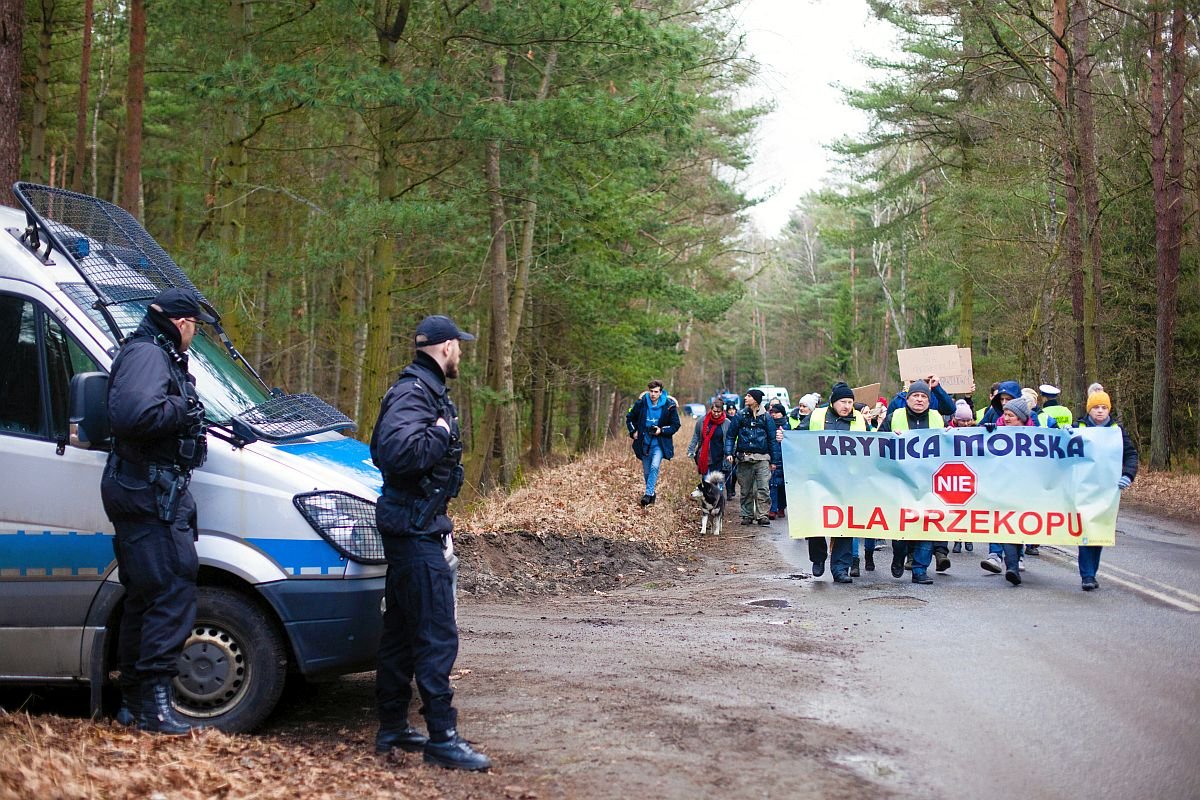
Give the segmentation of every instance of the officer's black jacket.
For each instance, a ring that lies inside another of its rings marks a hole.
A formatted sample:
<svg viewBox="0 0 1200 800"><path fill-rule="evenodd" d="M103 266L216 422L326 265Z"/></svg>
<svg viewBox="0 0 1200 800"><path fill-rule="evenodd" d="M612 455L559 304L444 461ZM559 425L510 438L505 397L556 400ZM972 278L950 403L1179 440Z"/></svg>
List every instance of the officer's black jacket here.
<svg viewBox="0 0 1200 800"><path fill-rule="evenodd" d="M441 484L459 460L450 453L452 443L458 440L458 416L448 398L444 374L435 360L419 351L414 360L403 372L384 397L370 444L371 458L384 475L385 491L377 507L377 522L382 533L394 535L448 534L454 526L445 514L438 514L423 530L415 530L412 525L413 509L412 502L421 496L417 485L425 475ZM451 431L436 424L439 417L445 417Z"/></svg>
<svg viewBox="0 0 1200 800"><path fill-rule="evenodd" d="M183 393L183 383L189 380L185 366L177 365L167 351L163 338L177 348L181 342L178 329L167 319L150 312L122 348L115 361L110 379L108 401L112 432L117 441L117 454L125 459L143 463L170 464L175 458L179 437L188 430L187 400ZM180 357L186 365L186 354Z"/></svg>

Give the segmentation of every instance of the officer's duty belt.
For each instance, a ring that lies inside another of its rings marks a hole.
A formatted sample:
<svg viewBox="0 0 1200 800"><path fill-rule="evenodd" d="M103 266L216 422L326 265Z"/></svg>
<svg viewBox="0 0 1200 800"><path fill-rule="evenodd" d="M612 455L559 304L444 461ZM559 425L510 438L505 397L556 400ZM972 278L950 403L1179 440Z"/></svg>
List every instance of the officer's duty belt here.
<svg viewBox="0 0 1200 800"><path fill-rule="evenodd" d="M145 481L151 481L151 472L166 472L173 476L178 475L179 472L174 465L169 465L136 462L115 456L114 470L119 474Z"/></svg>

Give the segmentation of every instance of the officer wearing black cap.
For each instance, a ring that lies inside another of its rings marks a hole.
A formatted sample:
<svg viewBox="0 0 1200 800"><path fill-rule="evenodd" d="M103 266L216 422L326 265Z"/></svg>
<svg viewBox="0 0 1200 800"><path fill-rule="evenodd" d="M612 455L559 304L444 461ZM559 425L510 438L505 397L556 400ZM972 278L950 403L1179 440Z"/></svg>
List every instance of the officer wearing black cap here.
<svg viewBox="0 0 1200 800"><path fill-rule="evenodd" d="M414 335L415 357L384 397L371 440L372 458L384 476L384 491L375 511L388 564L383 628L378 656L376 690L380 724L375 751L385 754L394 748L423 753L426 762L451 769L488 770L492 762L457 734L457 718L449 676L458 653L458 632L455 619L454 570L448 563L453 525L446 512L449 500L456 496L462 484L461 447L457 411L447 395L445 379L459 377L460 341L475 340L445 316L429 316L420 322ZM421 698L428 739L409 724L408 714L414 678Z"/></svg>
<svg viewBox="0 0 1200 800"><path fill-rule="evenodd" d="M199 322L214 323L192 291L172 288L161 292L152 302L137 330L125 340L112 366L107 400L114 442L100 486L104 508L115 529L114 547L120 581L126 591L118 639L118 655L124 704L132 708L140 728L147 731L176 735L188 733L192 728L175 714L172 703L172 681L177 672L177 661L195 620L198 560L195 552L196 506L187 488L192 470L203 463L206 453L204 410L187 369L188 352Z"/></svg>

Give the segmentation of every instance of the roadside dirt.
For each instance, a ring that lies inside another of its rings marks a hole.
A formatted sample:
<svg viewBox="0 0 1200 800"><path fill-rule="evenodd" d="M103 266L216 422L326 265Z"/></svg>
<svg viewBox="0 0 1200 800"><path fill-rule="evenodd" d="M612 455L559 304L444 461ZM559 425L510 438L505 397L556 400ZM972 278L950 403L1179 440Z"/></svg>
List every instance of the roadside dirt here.
<svg viewBox="0 0 1200 800"><path fill-rule="evenodd" d="M30 713L0 711L0 800L12 798L451 798L774 797L887 798L895 791L866 765L887 764L888 752L837 724L821 702L823 688L850 675L849 622L778 607L792 582L808 576L788 575L766 530L730 525L721 539L695 537L696 515L686 500L692 466L678 459L665 478L676 501L640 510L633 490L599 491L599 502L616 504L622 519L616 538L590 535L571 524L571 507L545 525L564 532L466 532L459 537L461 651L454 676L461 731L496 761L490 774L460 774L426 767L417 755L375 756L373 673L356 674L291 696L261 732L233 737L210 731L182 741L158 738L62 715L63 707L33 703Z"/></svg>

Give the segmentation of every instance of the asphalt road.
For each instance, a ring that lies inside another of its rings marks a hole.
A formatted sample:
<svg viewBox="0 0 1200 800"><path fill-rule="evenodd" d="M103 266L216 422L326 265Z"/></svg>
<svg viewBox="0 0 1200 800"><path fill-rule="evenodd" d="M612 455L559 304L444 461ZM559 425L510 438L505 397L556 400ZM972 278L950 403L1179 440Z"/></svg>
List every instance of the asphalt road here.
<svg viewBox="0 0 1200 800"><path fill-rule="evenodd" d="M858 644L853 658L814 704L814 716L877 740L884 755L845 756L846 765L905 796L990 798L994 797L1200 799L1200 530L1125 511L1118 522L1118 546L1104 549L1097 592L1082 593L1073 548L1043 548L1041 557L1028 557L1023 585L1016 587L978 567L987 546L952 557L953 567L926 587L890 577L890 550L880 554L878 569L847 585L832 585L829 576L799 582L797 604L815 613L842 614L847 637ZM779 553L799 571L810 571L805 542L790 540L780 523L771 528Z"/></svg>

